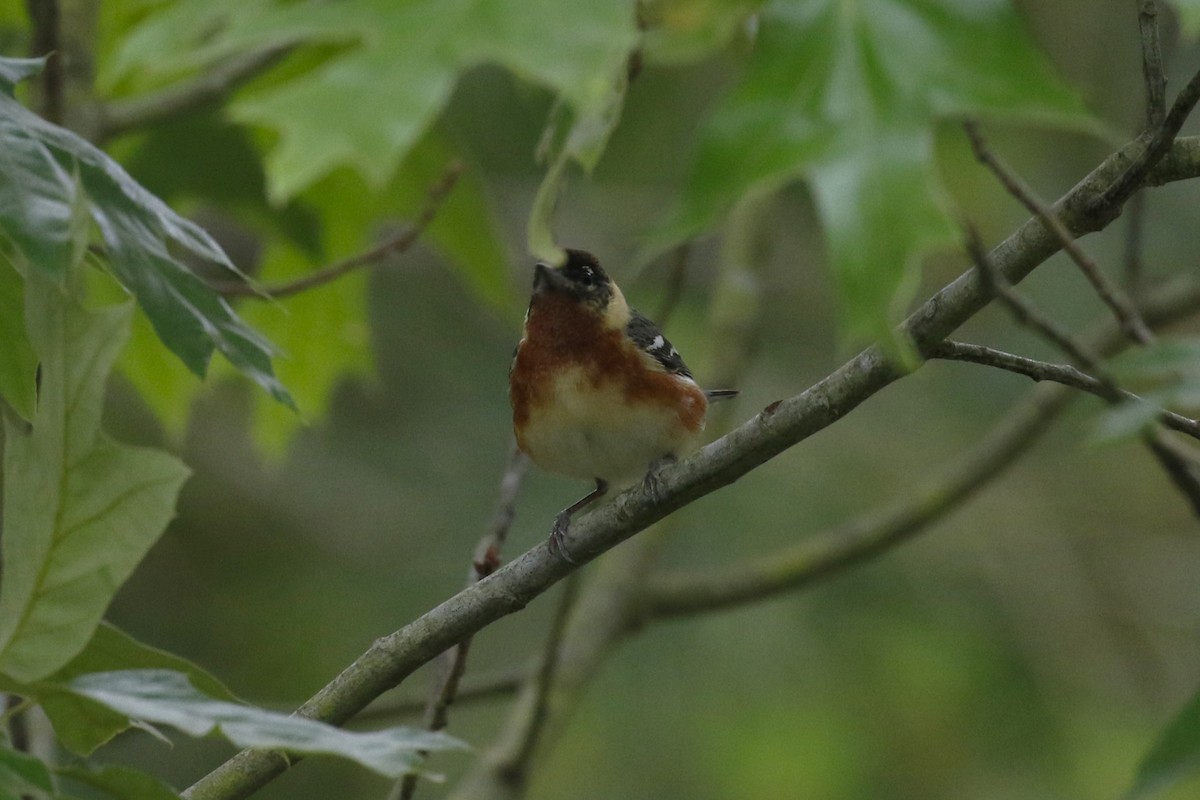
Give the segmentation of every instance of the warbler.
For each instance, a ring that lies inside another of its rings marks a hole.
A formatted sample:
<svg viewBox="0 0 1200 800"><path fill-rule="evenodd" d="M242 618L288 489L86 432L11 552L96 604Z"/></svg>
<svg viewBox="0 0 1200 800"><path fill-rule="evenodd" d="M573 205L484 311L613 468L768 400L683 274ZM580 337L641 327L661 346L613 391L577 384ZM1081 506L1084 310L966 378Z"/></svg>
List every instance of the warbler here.
<svg viewBox="0 0 1200 800"><path fill-rule="evenodd" d="M619 287L601 267L595 255L569 248L561 267L540 261L535 267L532 295L510 371L510 401L513 412L513 428L518 446L534 463L551 472L596 483L594 490L562 510L555 518L548 544L552 553L573 564L564 541L574 514L605 495L611 487L632 485L640 477L653 488L658 468L691 450L703 429L710 399L737 395L735 390L704 391L698 386L686 364L655 323L629 306Z"/></svg>

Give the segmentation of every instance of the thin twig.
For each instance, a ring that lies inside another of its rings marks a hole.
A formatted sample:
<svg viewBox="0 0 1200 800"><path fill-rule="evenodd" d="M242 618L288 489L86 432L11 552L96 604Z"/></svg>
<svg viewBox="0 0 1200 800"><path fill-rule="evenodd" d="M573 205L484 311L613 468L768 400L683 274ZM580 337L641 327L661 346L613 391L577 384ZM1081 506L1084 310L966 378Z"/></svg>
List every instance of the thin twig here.
<svg viewBox="0 0 1200 800"><path fill-rule="evenodd" d="M474 551L466 586L470 587L494 572L501 564L501 552L515 516L516 505L529 461L513 441L499 487L496 509L490 522ZM443 675L426 708L425 727L433 732L443 730L448 724L449 709L458 696L461 682L466 670L468 656L473 637L468 636L443 655ZM419 776L410 772L395 784L389 796L393 800L410 800L415 793Z"/></svg>
<svg viewBox="0 0 1200 800"><path fill-rule="evenodd" d="M1162 124L1166 113L1166 82L1161 51L1159 30L1157 20L1158 10L1156 0L1138 0L1138 17L1143 65L1143 73L1146 90L1146 130L1153 130Z"/></svg>
<svg viewBox="0 0 1200 800"><path fill-rule="evenodd" d="M1160 430L1148 432L1143 439L1174 485L1188 501L1194 514L1200 518L1200 469L1196 453L1183 447L1182 443L1170 438Z"/></svg>
<svg viewBox="0 0 1200 800"><path fill-rule="evenodd" d="M983 249L973 228L968 227L968 247L977 265L1012 310L1019 320L1052 341L1096 376L1101 388L1100 396L1113 406L1124 402L1130 395L1119 388L1107 373L1103 371L1099 361L1086 346L1078 342L1009 287L1003 277L991 264L989 256ZM1149 428L1142 431L1140 437L1177 487L1181 490L1199 516L1200 510L1200 469L1189 460L1189 455L1164 445L1164 438L1161 429Z"/></svg>
<svg viewBox="0 0 1200 800"><path fill-rule="evenodd" d="M1062 326L1043 314L1027 299L1015 291L1010 283L995 267L981 240L977 229L969 223L965 227L967 250L987 286L1008 309L1019 323L1031 328L1068 355L1077 366L1096 372L1101 359L1087 345L1077 341ZM1111 386L1111 381L1106 378L1100 379Z"/></svg>
<svg viewBox="0 0 1200 800"><path fill-rule="evenodd" d="M429 190L425 204L417 216L404 230L375 247L356 255L334 263L298 279L269 286L262 286L240 281L210 282L210 286L219 293L228 296L240 296L264 299L281 299L329 283L358 268L376 263L389 256L403 252L413 245L434 218L462 174L464 167L460 161L453 161L444 171L440 178Z"/></svg>
<svg viewBox="0 0 1200 800"><path fill-rule="evenodd" d="M643 614L641 600L646 575L656 562L661 543L677 528L666 519L605 557L576 605L558 651L553 693L549 695L532 677L521 690L500 733L446 800L465 800L503 796L513 800L523 795L523 783L529 765L536 757L534 750L545 750L554 742L556 731L580 703L591 680L616 645L629 634ZM773 204L766 196L736 205L726 226L717 262L718 272L711 286L708 329L712 353L705 373L707 386L737 386L752 363L751 344L757 337L762 288L758 273L769 260L769 247L774 231L764 223ZM734 403L709 408L708 429L727 430ZM540 728L536 749L529 733Z"/></svg>
<svg viewBox="0 0 1200 800"><path fill-rule="evenodd" d="M804 391L773 404L770 413L759 413L695 455L662 470L660 490L654 497L638 489L625 492L579 521L572 553L586 562L613 548L674 511L727 486L798 443L838 422L869 398L907 375L877 345L867 348ZM393 633L383 636L298 709L295 715L341 725L382 693L398 685L422 665L474 632L520 610L576 568L552 557L540 543L501 568L495 575L455 595ZM992 301L975 270L969 270L936 292L904 321L900 331L919 347L927 347L949 336ZM243 750L212 770L183 793L190 800L232 800L247 797L296 763L272 751ZM1070 230L1101 230L1120 214L1120 206L1106 207L1098 200L1130 163L1125 153L1116 153L1101 162L1056 204ZM1018 283L1062 247L1037 220L1028 220L1011 233L991 254L993 262L1011 283ZM1200 139L1181 140L1169 159L1152 169L1153 180L1164 182L1200 177Z"/></svg>
<svg viewBox="0 0 1200 800"><path fill-rule="evenodd" d="M510 758L497 766L498 774L504 782L511 786L523 786L526 782L530 765L548 716L549 696L559 664L560 648L579 593L580 575L577 571L567 579L542 651L542 659L533 685L532 708L525 718L524 729L518 737Z"/></svg>
<svg viewBox="0 0 1200 800"><path fill-rule="evenodd" d="M458 686L457 695L454 700L455 705L486 700L509 695L516 691L529 676L530 669L523 667L479 675L464 675ZM369 724L426 714L429 706L429 697L427 693L423 696L410 696L373 704L355 717L354 722L358 724Z"/></svg>
<svg viewBox="0 0 1200 800"><path fill-rule="evenodd" d="M1133 341L1145 345L1153 342L1153 336L1138 314L1131 300L1119 287L1107 279L1096 263L1086 254L1072 233L1068 230L1054 210L1038 197L1032 188L1009 168L989 147L975 122L967 121L964 126L977 159L991 170L1006 189L1047 227L1059 240L1064 250L1085 276L1103 301L1113 312Z"/></svg>
<svg viewBox="0 0 1200 800"><path fill-rule="evenodd" d="M904 501L809 537L784 549L716 570L683 570L655 575L647 583L644 610L646 620L699 614L737 606L800 589L888 551L911 538L962 505L990 481L995 479L1034 444L1073 395L1063 384L1047 383L1037 386L1026 399L1009 411L972 449L928 485L906 493ZM1164 325L1200 310L1200 284L1172 285L1148 294L1141 309L1154 325ZM1109 355L1128 345L1128 341L1110 321L1085 339L1092 349Z"/></svg>
<svg viewBox="0 0 1200 800"><path fill-rule="evenodd" d="M204 71L195 77L146 95L109 103L99 108L94 140L98 143L102 143L119 135L155 124L169 118L225 98L239 87L276 64L295 46L289 43L272 45L259 50L233 57Z"/></svg>
<svg viewBox="0 0 1200 800"><path fill-rule="evenodd" d="M1151 170L1169 151L1184 123L1200 98L1200 70L1179 93L1159 126L1146 132L1136 140L1142 149L1122 173L1093 203L1093 211L1102 217L1118 209L1142 186Z"/></svg>
<svg viewBox="0 0 1200 800"><path fill-rule="evenodd" d="M930 358L968 362L994 367L1025 376L1037 382L1050 381L1068 386L1105 398L1110 388L1100 380L1070 365L1049 363L975 344L947 340L935 346L928 354ZM1200 440L1200 421L1164 409L1159 416L1165 426ZM1122 401L1140 402L1141 398L1134 393L1118 388L1117 392Z"/></svg>

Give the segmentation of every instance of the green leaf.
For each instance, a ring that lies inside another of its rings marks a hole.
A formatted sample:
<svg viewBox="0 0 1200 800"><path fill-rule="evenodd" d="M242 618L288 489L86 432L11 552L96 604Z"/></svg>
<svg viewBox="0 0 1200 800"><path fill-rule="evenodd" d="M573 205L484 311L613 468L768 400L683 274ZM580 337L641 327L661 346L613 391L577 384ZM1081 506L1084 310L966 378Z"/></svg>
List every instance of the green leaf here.
<svg viewBox="0 0 1200 800"><path fill-rule="evenodd" d="M254 434L268 454L277 454L301 424L325 416L336 384L350 376L373 376L367 313L369 267L289 298L278 304L260 303L243 308L246 320L296 357L279 359L279 374L294 395L301 414L292 414L260 397L255 404ZM436 183L455 156L446 142L436 133L426 136L407 157L394 179L376 196L371 215L362 214L361 198L370 194L370 188L356 172L342 168L323 179L300 196L299 202L321 219L320 250L331 258L318 260L302 250L279 241L271 242L262 257L261 280L270 286L306 275L332 261L361 252L387 236L393 235L426 206L429 188ZM482 185L470 169L465 170L421 237L422 246L434 248L450 262L461 281L484 303L507 310L516 307L507 279L507 262L485 204ZM382 261L377 268L405 270L411 252ZM313 338L314 329L323 333Z"/></svg>
<svg viewBox="0 0 1200 800"><path fill-rule="evenodd" d="M691 62L708 56L724 47L737 33L748 31L750 17L764 4L764 0L647 0L639 4L639 18L646 32L643 41L643 51L647 60L667 64L675 64Z"/></svg>
<svg viewBox="0 0 1200 800"><path fill-rule="evenodd" d="M1171 0L1171 4L1175 7L1180 19L1180 25L1183 36L1193 38L1200 35L1200 0Z"/></svg>
<svg viewBox="0 0 1200 800"><path fill-rule="evenodd" d="M842 289L850 334L886 337L909 300L922 255L953 240L933 160L933 126L938 117L989 114L1095 127L1075 95L1058 81L1045 58L1037 51L1007 0L981 0L967 4L951 0L815 0L805 3L776 0L761 11L757 40L741 79L718 104L700 133L695 165L678 208L663 224L652 249L661 249L714 226L742 196L771 191L800 178L809 181L827 237L831 266Z"/></svg>
<svg viewBox="0 0 1200 800"><path fill-rule="evenodd" d="M268 455L279 455L295 431L307 421L325 416L336 383L352 375L365 375L371 372L370 336L366 316L366 270L358 270L320 287L287 298L286 304L261 303L245 308L246 319L296 357L279 359L280 375L292 389L300 414L292 413L277 404L260 399L255 405L255 422L251 431ZM265 283L292 280L313 271L311 259L286 244L275 242L268 247L262 262L262 277Z"/></svg>
<svg viewBox="0 0 1200 800"><path fill-rule="evenodd" d="M41 798L54 798L54 785L47 766L40 760L32 756L15 752L0 745L0 798L22 798L26 797Z"/></svg>
<svg viewBox="0 0 1200 800"><path fill-rule="evenodd" d="M1176 383L1185 378L1200 379L1200 337L1174 336L1157 340L1150 345L1126 352L1111 362L1115 377L1122 383L1134 382L1143 383L1149 381L1169 384Z"/></svg>
<svg viewBox="0 0 1200 800"><path fill-rule="evenodd" d="M121 352L117 367L137 390L146 404L157 414L165 429L176 436L183 435L194 399L204 390L205 384L163 347L145 313L134 313L129 345ZM285 410L289 417L298 417L291 409L270 400L271 404Z"/></svg>
<svg viewBox="0 0 1200 800"><path fill-rule="evenodd" d="M66 689L64 685L82 674L137 669L169 669L186 675L192 683L210 696L233 701L233 694L214 676L187 660L141 643L103 621L83 651L59 670L42 680L29 684L0 685L3 690L35 699L41 706L53 725L60 743L72 752L86 756L116 735L128 729L131 724L128 718L94 701Z"/></svg>
<svg viewBox="0 0 1200 800"><path fill-rule="evenodd" d="M108 78L112 84L136 72L169 79L237 54L279 44L299 42L339 46L342 50L309 72L244 97L230 108L234 118L278 131L279 142L268 158L271 197L283 202L342 164L353 167L374 186L381 187L446 105L460 72L484 62L498 63L522 78L547 87L581 115L609 91L611 76L617 73L638 39L632 3L579 3L568 0L534 0L516 5L505 0L349 0L336 4L269 3L262 0L192 0L170 6L129 37Z"/></svg>
<svg viewBox="0 0 1200 800"><path fill-rule="evenodd" d="M15 84L27 79L40 73L45 67L46 57L34 58L18 58L0 57L0 90L9 96L13 96Z"/></svg>
<svg viewBox="0 0 1200 800"><path fill-rule="evenodd" d="M24 317L24 281L7 259L0 258L0 396L25 420L32 420L36 398L36 377L37 359L26 335Z"/></svg>
<svg viewBox="0 0 1200 800"><path fill-rule="evenodd" d="M27 277L27 320L30 340L42 366L38 407L29 433L7 421L4 459L3 580L0 584L0 672L24 684L44 677L63 666L86 646L111 598L172 517L175 497L189 471L173 457L158 451L120 445L106 438L99 430L104 388L112 363L128 335L130 305L85 312L57 288L33 271Z"/></svg>
<svg viewBox="0 0 1200 800"><path fill-rule="evenodd" d="M372 732L350 732L304 718L267 711L210 697L196 690L183 674L167 670L133 670L84 675L72 682L71 689L134 719L174 727L192 736L202 736L217 730L239 747L281 750L293 753L334 755L352 760L383 775L393 778L414 771L420 762L419 752L465 748L461 742L443 734L407 728L394 728Z"/></svg>
<svg viewBox="0 0 1200 800"><path fill-rule="evenodd" d="M145 189L104 153L74 134L40 119L10 98L0 96L0 228L32 266L61 280L82 243L80 219L84 201L107 246L108 268L138 300L162 341L196 374L203 377L214 347L239 369L285 405L291 398L275 377L271 364L272 346L243 323L228 304L187 267L178 252L236 271L220 247L202 228L181 217Z"/></svg>
<svg viewBox="0 0 1200 800"><path fill-rule="evenodd" d="M79 210L85 202L76 177L59 163L52 148L5 116L6 107L25 110L12 100L0 95L0 140L4 145L0 152L0 234L10 241L21 258L33 268L62 281L69 266L76 263L80 239Z"/></svg>
<svg viewBox="0 0 1200 800"><path fill-rule="evenodd" d="M58 774L103 792L109 797L119 800L179 800L179 795L160 780L151 775L128 767L115 766L91 767L83 764L56 768Z"/></svg>
<svg viewBox="0 0 1200 800"><path fill-rule="evenodd" d="M1165 409L1186 409L1200 406L1200 337L1176 337L1159 339L1148 346L1127 352L1112 360L1110 367L1118 383L1139 393L1142 398L1140 402L1126 402L1108 410L1099 417L1096 437L1103 442L1132 436L1142 430Z"/></svg>
<svg viewBox="0 0 1200 800"><path fill-rule="evenodd" d="M1200 691L1189 700L1179 714L1166 728L1159 739L1140 764L1133 786L1124 796L1124 800L1145 800L1182 781L1200 772Z"/></svg>

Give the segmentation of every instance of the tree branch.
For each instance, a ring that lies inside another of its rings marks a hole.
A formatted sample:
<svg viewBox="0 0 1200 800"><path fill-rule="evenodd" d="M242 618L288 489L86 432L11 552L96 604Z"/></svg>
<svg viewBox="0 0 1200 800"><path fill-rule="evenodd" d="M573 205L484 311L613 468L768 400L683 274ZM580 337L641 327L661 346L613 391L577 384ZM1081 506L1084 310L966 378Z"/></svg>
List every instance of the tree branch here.
<svg viewBox="0 0 1200 800"><path fill-rule="evenodd" d="M541 662L530 685L528 712L519 716L519 725L509 738L513 745L510 752L493 766L503 783L521 792L527 783L529 770L538 741L549 718L550 695L560 663L560 649L578 596L580 575L576 572L567 579L542 652Z"/></svg>
<svg viewBox="0 0 1200 800"><path fill-rule="evenodd" d="M1131 394L1121 390L1107 373L1103 371L1098 357L1093 355L1090 348L1078 342L1014 291L994 269L973 228L968 228L968 248L979 269L984 273L1019 320L1044 336L1096 375L1101 394L1105 401L1115 406L1123 402ZM1140 437L1177 487L1181 489L1196 513L1200 517L1200 473L1191 455L1171 446L1160 428L1150 428L1141 432ZM1187 419L1175 415L1171 422ZM1147 331L1148 342L1154 337Z"/></svg>
<svg viewBox="0 0 1200 800"><path fill-rule="evenodd" d="M1105 191L1093 200L1095 213L1100 215L1118 213L1120 208L1129 197L1147 182L1147 178L1155 166L1168 154L1185 121L1200 98L1200 70L1178 94L1161 125L1144 133L1132 145L1142 148L1119 177L1108 186Z"/></svg>
<svg viewBox="0 0 1200 800"><path fill-rule="evenodd" d="M617 644L636 627L642 616L642 593L647 573L654 566L661 542L673 532L669 521L654 526L601 561L599 572L580 599L559 651L553 694L541 694L533 681L524 686L502 729L488 749L450 795L451 800L515 800L525 794L524 772L536 754L524 745L535 716L548 731L539 740L552 742L556 731L580 701L592 677ZM738 386L750 363L751 344L757 337L763 283L757 273L769 260L768 248L775 238L766 223L775 198L766 195L738 202L724 226L717 275L710 291L709 319L711 363L703 372L714 386ZM725 403L710 410L708 425L715 430L727 430L734 404ZM668 314L658 319L665 326Z"/></svg>
<svg viewBox="0 0 1200 800"><path fill-rule="evenodd" d="M531 673L527 667L519 668L476 675L464 675L459 684L455 703L460 705L466 702L476 702L509 695L516 691ZM371 723L411 717L425 713L428 707L428 697L413 695L373 704L354 717L354 724Z"/></svg>
<svg viewBox="0 0 1200 800"><path fill-rule="evenodd" d="M270 46L257 51L238 55L207 69L197 76L143 96L111 102L98 108L93 141L99 144L133 130L150 126L171 117L220 100L276 64L294 46L290 43Z"/></svg>
<svg viewBox="0 0 1200 800"><path fill-rule="evenodd" d="M868 348L806 391L770 406L695 455L661 471L659 492L652 494L639 487L623 493L573 524L572 554L583 564L676 510L728 484L807 437L831 425L904 374L877 345ZM556 558L541 543L477 584L455 595L401 629L377 640L371 648L296 711L297 715L341 724L436 655L491 623L522 608L576 568ZM946 337L987 304L991 298L977 270L970 269L920 306L900 327L923 353ZM1070 231L1099 230L1120 215L1120 193L1107 205L1110 189L1117 180L1128 181L1127 158L1121 152L1106 159L1055 205L1056 212ZM245 797L284 771L290 763L277 753L248 750L237 754L186 791L191 800L232 800ZM1036 218L1025 222L989 254L992 262L1009 281L1016 284L1062 246ZM1179 179L1200 167L1191 143L1178 154L1179 160L1155 173L1158 180ZM1152 165L1141 171L1133 186L1152 171Z"/></svg>
<svg viewBox="0 0 1200 800"><path fill-rule="evenodd" d="M1166 79L1164 74L1157 17L1158 13L1156 0L1138 0L1138 17L1143 67L1143 74L1146 90L1146 129L1151 130L1161 125L1166 114Z"/></svg>
<svg viewBox="0 0 1200 800"><path fill-rule="evenodd" d="M991 151L974 121L967 121L964 126L977 159L988 166L1005 188L1049 229L1059 240L1064 250L1085 276L1105 304L1109 306L1133 341L1145 345L1153 342L1153 336L1140 317L1128 296L1117 286L1107 279L1097 265L1084 251L1051 208L1038 198L1032 188L1018 176ZM1014 301L1010 293L1006 298L1011 305Z"/></svg>
<svg viewBox="0 0 1200 800"><path fill-rule="evenodd" d="M446 167L438 181L428 191L426 202L416 217L404 230L375 247L356 255L337 262L297 279L273 285L263 286L242 281L210 282L209 286L224 296L241 296L262 299L282 299L329 283L358 268L376 263L389 256L404 252L413 245L436 216L442 205L456 184L465 168L461 162L455 161Z"/></svg>
<svg viewBox="0 0 1200 800"><path fill-rule="evenodd" d="M1051 318L1043 314L1032 302L1016 291L992 264L975 228L969 224L966 229L966 248L976 266L984 277L989 287L1018 323L1031 329L1063 351L1077 364L1088 369L1097 370L1101 359L1088 345L1078 341L1067 331ZM1106 376L1098 380L1101 385L1107 387L1109 396L1116 393L1111 381Z"/></svg>
<svg viewBox="0 0 1200 800"><path fill-rule="evenodd" d="M528 460L513 441L502 475L496 509L486 531L475 548L466 586L471 586L494 572L501 564L501 553L515 515L515 507L528 465ZM439 731L447 727L450 707L458 696L460 683L466 671L467 659L473 637L467 637L444 655L445 665L441 679L426 708L425 725L428 730ZM409 800L415 794L419 775L410 772L398 781L391 796L399 800Z"/></svg>
<svg viewBox="0 0 1200 800"><path fill-rule="evenodd" d="M719 570L674 572L653 577L646 588L644 604L646 619L696 614L741 605L800 588L892 549L946 515L1000 473L1033 444L1073 395L1066 385L1045 382L1002 419L976 446L941 476L891 508L865 516L816 535L783 550ZM1200 309L1200 282L1166 286L1148 296L1143 307L1146 317L1155 325L1165 324ZM1100 352L1114 352L1128 342L1120 330L1110 323L1087 338Z"/></svg>
<svg viewBox="0 0 1200 800"><path fill-rule="evenodd" d="M1111 388L1102 381L1070 365L1056 364L1040 361L979 345L947 340L938 345L928 354L930 358L968 362L989 366L1023 375L1035 381L1050 381L1081 390L1106 399ZM1159 416L1160 421L1169 428L1200 440L1200 421L1164 409ZM1140 397L1131 392L1118 388L1117 393L1121 401L1141 401Z"/></svg>
<svg viewBox="0 0 1200 800"><path fill-rule="evenodd" d="M1166 472L1173 484L1188 501L1195 516L1200 517L1200 468L1197 456L1193 449L1183 447L1182 443L1167 437L1162 430L1153 430L1142 438Z"/></svg>

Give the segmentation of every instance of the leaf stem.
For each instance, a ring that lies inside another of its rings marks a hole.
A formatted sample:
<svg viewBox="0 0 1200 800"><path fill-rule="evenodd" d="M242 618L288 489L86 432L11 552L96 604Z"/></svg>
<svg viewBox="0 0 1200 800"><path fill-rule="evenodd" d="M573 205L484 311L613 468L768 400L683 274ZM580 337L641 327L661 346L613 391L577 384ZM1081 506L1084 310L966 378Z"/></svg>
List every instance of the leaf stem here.
<svg viewBox="0 0 1200 800"><path fill-rule="evenodd" d="M279 44L233 57L204 71L193 78L143 96L111 102L98 108L96 125L93 141L101 143L131 131L151 126L171 117L191 111L206 104L217 102L279 62L292 48L293 44Z"/></svg>
<svg viewBox="0 0 1200 800"><path fill-rule="evenodd" d="M263 299L282 299L318 287L335 280L356 269L377 263L387 257L401 253L409 249L433 220L461 176L465 168L461 161L454 161L446 167L438 181L428 191L426 202L416 217L404 230L380 244L363 252L336 262L303 277L278 284L263 286L241 281L210 282L210 286L216 291L226 296L239 296Z"/></svg>

